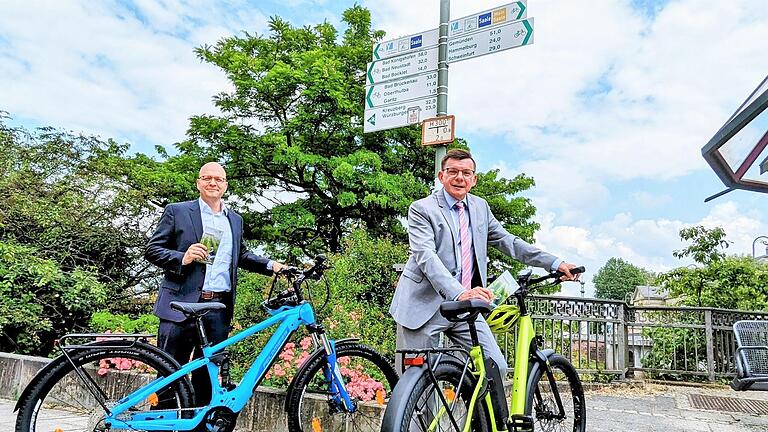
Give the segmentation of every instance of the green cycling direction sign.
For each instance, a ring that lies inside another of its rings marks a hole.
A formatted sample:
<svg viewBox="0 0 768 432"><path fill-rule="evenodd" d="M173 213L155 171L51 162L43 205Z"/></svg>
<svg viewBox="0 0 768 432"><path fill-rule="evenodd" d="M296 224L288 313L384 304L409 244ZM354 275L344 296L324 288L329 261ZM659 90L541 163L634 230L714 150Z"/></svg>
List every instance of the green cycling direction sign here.
<svg viewBox="0 0 768 432"><path fill-rule="evenodd" d="M426 49L412 52L389 58L368 63L366 75L367 85L373 84L409 76L429 71L433 71L437 70L438 62L438 46Z"/></svg>
<svg viewBox="0 0 768 432"><path fill-rule="evenodd" d="M398 104L406 101L437 95L437 72L433 71L425 74L417 75L397 80L369 86L366 89L366 108L373 108L387 105Z"/></svg>
<svg viewBox="0 0 768 432"><path fill-rule="evenodd" d="M450 21L448 32L449 38L463 34L481 30L508 22L527 18L527 0L521 0ZM375 61L438 45L439 33L438 29L432 29L423 32L374 44L372 58Z"/></svg>
<svg viewBox="0 0 768 432"><path fill-rule="evenodd" d="M522 20L499 26L483 31L473 33L451 39L448 42L448 55L447 62L453 63L509 49L527 45L533 43L533 18Z"/></svg>
<svg viewBox="0 0 768 432"><path fill-rule="evenodd" d="M364 133L396 128L413 124L418 124L424 119L437 116L437 98L433 96L397 104L374 108L366 109L364 113Z"/></svg>

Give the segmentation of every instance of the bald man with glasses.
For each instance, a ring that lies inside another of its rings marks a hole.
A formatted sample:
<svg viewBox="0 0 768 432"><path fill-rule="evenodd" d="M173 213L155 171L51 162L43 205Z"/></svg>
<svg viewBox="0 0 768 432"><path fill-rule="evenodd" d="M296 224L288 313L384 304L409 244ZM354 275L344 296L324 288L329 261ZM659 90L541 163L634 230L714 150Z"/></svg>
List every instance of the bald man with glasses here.
<svg viewBox="0 0 768 432"><path fill-rule="evenodd" d="M196 184L200 196L196 200L170 204L165 209L154 233L146 245L145 259L163 269L164 275L153 312L160 318L158 334L158 346L172 356L182 365L190 361L190 356L200 343L195 323L185 319L184 315L170 308L171 301L190 302L220 302L226 304L226 309L210 311L202 318L209 342L215 344L226 339L229 333L234 310L238 268L268 275L278 272L283 268L282 264L249 252L243 238L243 221L241 216L226 206L222 199L228 185L224 168L219 163L211 162L201 166ZM206 405L211 399L210 382L205 369L201 369L191 377L199 406ZM211 265L203 262L209 255L208 248L200 242L203 232L220 231L221 239ZM198 346L194 352L193 359L203 355Z"/></svg>

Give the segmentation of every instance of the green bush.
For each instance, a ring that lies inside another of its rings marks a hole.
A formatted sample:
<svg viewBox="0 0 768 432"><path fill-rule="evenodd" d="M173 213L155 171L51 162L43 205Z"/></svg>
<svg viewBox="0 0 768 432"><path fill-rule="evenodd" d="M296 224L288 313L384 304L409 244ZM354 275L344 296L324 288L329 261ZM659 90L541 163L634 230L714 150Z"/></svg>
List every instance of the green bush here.
<svg viewBox="0 0 768 432"><path fill-rule="evenodd" d="M90 325L93 331L98 332L104 332L109 331L113 333L134 333L157 334L159 323L159 318L152 314L144 314L134 319L127 315L123 314L116 314L106 311L102 311L92 314Z"/></svg>
<svg viewBox="0 0 768 432"><path fill-rule="evenodd" d="M79 268L65 272L54 260L38 258L41 254L34 248L0 240L0 335L0 351L15 352L32 355L45 355L51 351L54 339L68 332L86 330L92 311L104 306L107 298L105 286L99 282L92 272Z"/></svg>

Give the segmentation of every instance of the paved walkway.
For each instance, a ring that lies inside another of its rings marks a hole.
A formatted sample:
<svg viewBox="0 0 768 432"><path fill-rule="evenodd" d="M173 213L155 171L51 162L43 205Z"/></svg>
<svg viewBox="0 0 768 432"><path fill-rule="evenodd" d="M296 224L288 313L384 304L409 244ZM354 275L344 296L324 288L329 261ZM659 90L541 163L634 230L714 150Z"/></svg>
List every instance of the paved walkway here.
<svg viewBox="0 0 768 432"><path fill-rule="evenodd" d="M699 395L758 400L753 405L764 404L768 406L768 392L735 392L726 387L688 387L645 384L646 385L619 387L612 386L587 392L588 426L586 431L605 432L756 432L768 432L768 415L759 415L696 409L692 406L691 395ZM15 426L14 401L0 400L0 431L13 431ZM280 412L274 415L284 415Z"/></svg>

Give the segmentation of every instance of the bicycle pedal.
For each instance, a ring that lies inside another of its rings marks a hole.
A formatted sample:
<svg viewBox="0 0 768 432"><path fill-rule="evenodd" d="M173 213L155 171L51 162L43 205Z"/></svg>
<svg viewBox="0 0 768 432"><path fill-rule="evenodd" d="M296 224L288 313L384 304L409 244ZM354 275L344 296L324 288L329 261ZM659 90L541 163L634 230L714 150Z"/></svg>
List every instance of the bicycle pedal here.
<svg viewBox="0 0 768 432"><path fill-rule="evenodd" d="M507 423L507 428L509 432L532 432L533 430L534 424L532 416L520 415L512 415L510 419Z"/></svg>

